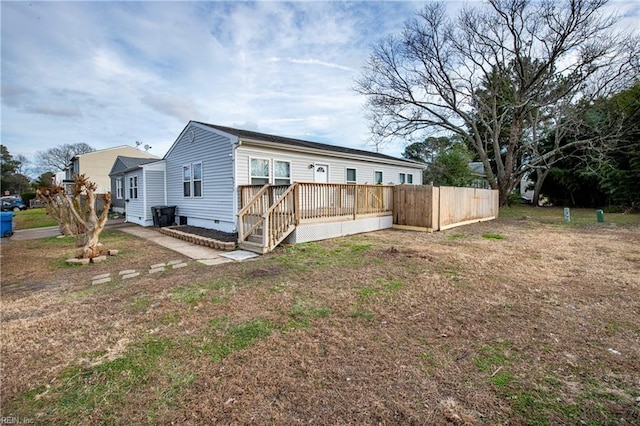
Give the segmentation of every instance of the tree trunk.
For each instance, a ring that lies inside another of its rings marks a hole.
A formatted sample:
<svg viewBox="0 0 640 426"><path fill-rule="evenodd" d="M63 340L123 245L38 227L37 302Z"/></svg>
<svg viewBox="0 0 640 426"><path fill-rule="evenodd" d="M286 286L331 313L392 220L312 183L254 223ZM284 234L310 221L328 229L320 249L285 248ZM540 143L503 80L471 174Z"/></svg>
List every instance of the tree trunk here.
<svg viewBox="0 0 640 426"><path fill-rule="evenodd" d="M545 180L549 173L549 169L545 169L544 171L538 171L536 181L534 187L534 193L532 199L532 206L540 206L540 201L541 189Z"/></svg>
<svg viewBox="0 0 640 426"><path fill-rule="evenodd" d="M509 206L510 202L509 201L509 196L511 191L511 187L510 189L507 180L501 180L498 185L499 197L499 206L502 207Z"/></svg>
<svg viewBox="0 0 640 426"><path fill-rule="evenodd" d="M110 194L104 194L104 208L99 218L96 214L95 206L96 198L95 189L91 186L86 189L86 202L88 211L86 223L86 227L85 242L82 253L82 258L92 258L103 254L104 249L102 247L99 243L99 236L106 224L108 216L108 208L110 204Z"/></svg>

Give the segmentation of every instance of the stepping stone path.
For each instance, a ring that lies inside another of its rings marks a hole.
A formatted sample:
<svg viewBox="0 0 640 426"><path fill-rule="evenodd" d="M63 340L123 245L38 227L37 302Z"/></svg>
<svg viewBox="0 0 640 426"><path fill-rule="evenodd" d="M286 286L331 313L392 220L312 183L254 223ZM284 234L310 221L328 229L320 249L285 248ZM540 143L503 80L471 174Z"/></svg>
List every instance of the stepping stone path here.
<svg viewBox="0 0 640 426"><path fill-rule="evenodd" d="M173 270L183 268L190 265L184 260L172 260L172 261L150 265L148 272L148 275L155 274L169 270ZM218 265L231 262L234 260L222 257L209 259L200 259L196 262L209 266ZM133 269L126 269L118 272L117 276L123 280L131 279L140 276L144 273ZM104 284L112 281L111 273L105 273L92 277L91 281L92 285Z"/></svg>

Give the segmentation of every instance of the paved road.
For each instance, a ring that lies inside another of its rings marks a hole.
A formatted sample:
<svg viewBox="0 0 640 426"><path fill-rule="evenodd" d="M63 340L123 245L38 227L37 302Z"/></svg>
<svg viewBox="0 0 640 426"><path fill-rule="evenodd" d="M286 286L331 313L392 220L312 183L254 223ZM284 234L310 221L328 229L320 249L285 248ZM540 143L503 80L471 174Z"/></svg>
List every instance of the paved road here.
<svg viewBox="0 0 640 426"><path fill-rule="evenodd" d="M1 238L0 242L4 243L10 240L15 241L31 240L54 237L60 235L59 229L56 225L51 227L36 228L23 230L15 230L13 236L9 238ZM124 222L124 219L112 219L107 221L105 229L121 228L122 227L133 226L132 224Z"/></svg>
<svg viewBox="0 0 640 426"><path fill-rule="evenodd" d="M256 254L239 250L231 253L217 250L191 243L162 234L155 228L146 228L131 223L127 223L122 219L108 220L105 229L122 229L122 231L134 235L170 249L207 265L215 265L228 262L246 260L257 256ZM15 231L13 236L9 238L1 238L0 242L5 243L12 241L29 240L54 237L60 235L58 227L48 227Z"/></svg>

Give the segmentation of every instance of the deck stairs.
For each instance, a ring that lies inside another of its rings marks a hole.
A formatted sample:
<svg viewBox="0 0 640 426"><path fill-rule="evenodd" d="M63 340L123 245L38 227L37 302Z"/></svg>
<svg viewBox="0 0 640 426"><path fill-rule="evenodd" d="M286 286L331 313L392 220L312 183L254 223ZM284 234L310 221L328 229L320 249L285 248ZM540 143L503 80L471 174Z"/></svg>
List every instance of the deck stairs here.
<svg viewBox="0 0 640 426"><path fill-rule="evenodd" d="M281 194L273 191L274 186L265 184L252 199L238 212L238 244L241 249L261 254L270 252L295 230L297 222L296 208L297 184L293 183L287 187Z"/></svg>

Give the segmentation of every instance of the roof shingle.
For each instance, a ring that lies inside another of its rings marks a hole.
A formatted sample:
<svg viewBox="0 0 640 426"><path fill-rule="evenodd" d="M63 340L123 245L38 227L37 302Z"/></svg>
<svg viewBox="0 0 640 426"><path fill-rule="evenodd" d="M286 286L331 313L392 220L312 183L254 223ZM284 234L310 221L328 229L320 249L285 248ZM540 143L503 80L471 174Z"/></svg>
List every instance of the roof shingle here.
<svg viewBox="0 0 640 426"><path fill-rule="evenodd" d="M292 138L278 136L262 133L199 122L195 123L221 131L241 138L274 143L296 147L307 148L346 154L370 157L379 159L406 162L415 166L422 164L411 160L391 156L379 153L333 145Z"/></svg>

